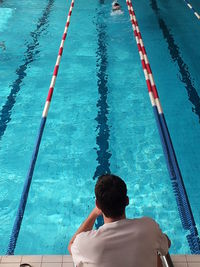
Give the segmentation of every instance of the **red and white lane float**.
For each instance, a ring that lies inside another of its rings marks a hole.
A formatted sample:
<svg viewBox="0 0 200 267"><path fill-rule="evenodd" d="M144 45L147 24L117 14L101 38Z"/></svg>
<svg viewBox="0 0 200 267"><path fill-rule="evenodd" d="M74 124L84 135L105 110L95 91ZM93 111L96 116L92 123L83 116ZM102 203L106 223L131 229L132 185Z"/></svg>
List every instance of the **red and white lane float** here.
<svg viewBox="0 0 200 267"><path fill-rule="evenodd" d="M64 31L64 32L60 46L57 58L56 65L55 65L53 74L50 85L49 91L45 105L42 116L42 118L46 118L47 117L50 104L54 89L57 76L61 59L63 51L65 39L66 39L67 34L70 22L71 14L72 14L72 10L74 6L74 0L72 0L69 12L67 19L66 25Z"/></svg>
<svg viewBox="0 0 200 267"><path fill-rule="evenodd" d="M134 11L130 0L126 0L127 4L134 33L138 49L142 65L146 82L147 84L149 95L151 101L152 107L157 106L157 108L160 114L163 113L163 112L156 87L152 73L150 65L148 59L147 55L143 42L141 34L139 28Z"/></svg>

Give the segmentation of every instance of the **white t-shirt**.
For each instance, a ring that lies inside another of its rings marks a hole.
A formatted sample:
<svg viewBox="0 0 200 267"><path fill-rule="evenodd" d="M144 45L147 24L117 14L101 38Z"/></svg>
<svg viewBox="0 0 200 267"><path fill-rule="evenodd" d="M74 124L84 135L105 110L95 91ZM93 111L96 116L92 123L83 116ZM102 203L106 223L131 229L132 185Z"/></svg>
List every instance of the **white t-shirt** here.
<svg viewBox="0 0 200 267"><path fill-rule="evenodd" d="M162 255L166 255L168 251L168 242L167 238L160 229L158 224L153 219L146 217L138 219L125 219L110 223L106 223L97 230L92 230L87 232L83 232L77 235L72 245L71 249L73 260L77 267L85 266L102 267L156 267L157 259L157 251L160 251Z"/></svg>

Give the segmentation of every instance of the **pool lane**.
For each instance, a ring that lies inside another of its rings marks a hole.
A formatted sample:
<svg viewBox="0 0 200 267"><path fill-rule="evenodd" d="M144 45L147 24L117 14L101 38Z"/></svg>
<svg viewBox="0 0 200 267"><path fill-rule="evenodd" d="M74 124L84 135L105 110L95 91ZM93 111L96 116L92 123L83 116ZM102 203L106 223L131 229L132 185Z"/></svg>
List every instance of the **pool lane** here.
<svg viewBox="0 0 200 267"><path fill-rule="evenodd" d="M187 239L192 253L199 254L200 250L200 242L196 225L190 205L185 187L179 167L171 140L171 139L165 119L164 114L161 107L159 98L158 94L151 70L150 64L147 57L146 52L141 35L136 17L133 9L131 0L127 0L127 4L136 41L140 55L140 57L150 97L151 103L154 109L157 123L166 160L173 188L176 198L179 211L180 218L182 222L184 229L190 231L190 235L187 235Z"/></svg>
<svg viewBox="0 0 200 267"><path fill-rule="evenodd" d="M26 71L27 69L30 65L35 59L36 55L40 53L39 46L39 38L43 32L47 29L49 16L53 6L55 0L48 0L47 4L43 12L36 25L36 29L32 32L30 34L32 40L26 44L26 50L24 54L24 60L23 58L24 63L17 68L15 72L16 72L17 76L16 80L10 85L11 89L10 93L7 97L6 101L2 108L0 112L0 142L5 132L9 122L11 121L12 114L12 110L16 102L16 98L18 94L20 91L23 81L27 74Z"/></svg>
<svg viewBox="0 0 200 267"><path fill-rule="evenodd" d="M84 2L75 2L72 18L69 29L67 42L63 55L62 63L59 69L59 75L56 83L56 87L44 133L44 137L42 142L26 209L25 214L16 249L16 253L19 254L23 251L28 254L33 253L51 253L58 254L66 253L66 246L68 239L78 226L87 214L89 209L93 207L94 201L92 196L93 192L93 184L96 182L92 179L96 165L96 130L97 122L95 119L97 115L97 111L96 104L99 98L97 88L96 65L97 38L96 33L96 27L92 20L88 18L88 14L92 17L97 14L94 11L96 4L91 1L90 10L86 7ZM51 44L51 38L58 37L57 30L61 23L59 19L64 12L65 1L57 1L53 14L50 21L51 25L48 39L42 38L45 51L45 62L42 57L38 63L42 70L44 65L49 63L49 56L55 52L57 56L57 48L51 47L46 48L47 42ZM37 247L35 243L41 244ZM43 64L39 64L42 60Z"/></svg>
<svg viewBox="0 0 200 267"><path fill-rule="evenodd" d="M177 68L171 76L167 86L166 80L161 73L163 84L161 83L161 98L163 98L163 103L166 116L179 163L195 220L197 225L197 229L200 230L200 223L199 216L200 212L199 205L199 195L200 185L198 177L199 173L200 150L199 141L200 129L199 125L200 119L200 93L199 64L197 63L200 56L199 50L197 48L200 41L198 32L200 27L199 22L187 9L182 3L169 2L162 5L155 1L150 1L153 10L160 29L168 48L170 58ZM179 15L177 18L175 8L179 9ZM172 71L164 67L165 71L170 72ZM167 9L167 11L170 15L165 14Z"/></svg>
<svg viewBox="0 0 200 267"><path fill-rule="evenodd" d="M199 30L199 22L187 9L182 1L168 1L166 2L150 1L146 4L146 17L142 16L142 4L137 4L137 13L140 17L140 24L143 28L145 43L148 44L147 50L153 65L154 74L158 83L159 90L161 99L177 156L179 164L191 205L198 230L200 225L199 219L198 194L200 187L198 176L199 171L198 164L200 159L199 154L199 136L200 132L199 125L199 97L200 93L199 88L199 66L197 63L199 56L199 50L197 48L200 40L198 32ZM155 30L160 28L160 32Z"/></svg>
<svg viewBox="0 0 200 267"><path fill-rule="evenodd" d="M54 0L49 0L39 6L37 12L32 12L33 16L31 17L35 23L35 30L30 32L30 37L20 51L15 46L16 37L19 27L16 26L15 31L12 36L13 50L8 46L5 54L7 54L8 62L4 61L5 67L7 71L6 62L10 67L10 71L11 73L13 65L16 69L16 63L14 56L10 63L9 60L15 47L17 55L25 48L26 50L22 59L24 63L17 67L16 74L17 78L12 84L11 91L7 98L5 97L6 101L1 111L1 122L0 120L1 136L2 140L0 145L1 151L1 175L0 179L1 189L0 199L2 210L2 224L0 233L1 239L1 245L0 250L2 254L6 252L9 237L15 215L16 207L18 204L19 198L21 194L21 182L23 183L25 176L19 177L19 173L23 172L23 169L26 168L26 161L21 162L18 156L23 151L16 150L16 147L20 142L23 137L30 139L30 127L28 134L25 129L27 125L22 120L24 114L22 110L23 104L21 104L21 109L17 115L16 113L16 106L19 106L20 98L20 90L22 89L26 91L24 87L25 83L25 79L28 75L31 63L36 64L39 52L39 37L46 33L46 30L49 25L49 18L54 4ZM34 95L34 86L28 86L28 95ZM22 11L17 5L15 8L21 12L26 8L26 4L21 2ZM24 136L20 136L18 127L15 127L17 124L24 134ZM15 23L16 16L14 14L10 23ZM14 129L14 140L12 140L12 130L10 135L10 129ZM31 121L30 114L26 117L28 121ZM21 167L16 171L16 165L21 165ZM8 156L7 149L13 152ZM19 119L16 124L16 114ZM19 24L23 24L23 20L21 20ZM8 134L5 134L8 126ZM21 39L16 41L20 44ZM24 33L28 32L26 27ZM4 72L4 65L1 66ZM8 74L11 79L12 74ZM26 114L28 114L28 110L26 108ZM5 147L5 140L6 139L7 144ZM12 167L8 170L8 166ZM29 27L29 32L32 27ZM17 95L19 98L17 102ZM14 108L15 112L12 112ZM27 147L27 143L26 145L23 147Z"/></svg>

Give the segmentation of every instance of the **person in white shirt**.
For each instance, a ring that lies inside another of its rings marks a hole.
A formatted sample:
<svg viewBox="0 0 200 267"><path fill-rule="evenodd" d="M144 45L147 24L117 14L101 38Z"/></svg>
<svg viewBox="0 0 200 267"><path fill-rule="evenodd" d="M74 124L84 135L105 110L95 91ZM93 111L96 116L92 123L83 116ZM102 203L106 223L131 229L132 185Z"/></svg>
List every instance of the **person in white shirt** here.
<svg viewBox="0 0 200 267"><path fill-rule="evenodd" d="M79 228L70 241L68 247L70 254L72 254L73 260L77 267L85 266L102 267L151 267L162 266L158 256L157 255L158 251L163 255L167 254L171 243L169 239L161 230L158 224L153 219L146 217L135 219L126 219L125 209L129 202L126 185L124 181L118 176L108 174L100 176L95 186L96 206L88 217ZM103 215L104 223L98 230L93 230L94 223L98 216Z"/></svg>

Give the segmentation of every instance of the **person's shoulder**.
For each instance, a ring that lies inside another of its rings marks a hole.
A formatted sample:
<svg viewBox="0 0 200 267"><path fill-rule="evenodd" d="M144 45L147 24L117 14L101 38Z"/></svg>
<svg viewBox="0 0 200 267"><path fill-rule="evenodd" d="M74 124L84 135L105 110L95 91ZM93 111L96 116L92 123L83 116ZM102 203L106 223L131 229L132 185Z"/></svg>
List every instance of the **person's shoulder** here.
<svg viewBox="0 0 200 267"><path fill-rule="evenodd" d="M153 218L149 217L142 217L141 220L142 221L146 224L151 225L155 227L156 227L160 226L158 224Z"/></svg>
<svg viewBox="0 0 200 267"><path fill-rule="evenodd" d="M92 230L90 231L82 232L77 235L74 241L73 245L80 248L83 248L89 244L93 243L92 240L96 240L96 238L94 238L96 234L96 230Z"/></svg>
<svg viewBox="0 0 200 267"><path fill-rule="evenodd" d="M141 217L140 220L141 220L148 223L156 223L156 222L153 218L145 216L143 217Z"/></svg>
<svg viewBox="0 0 200 267"><path fill-rule="evenodd" d="M82 232L76 236L76 239L79 240L87 239L88 240L90 238L94 238L92 237L96 236L97 230L89 230L91 231Z"/></svg>
<svg viewBox="0 0 200 267"><path fill-rule="evenodd" d="M156 221L150 217L146 217L146 216L144 217L132 219L130 219L127 221L131 224L136 225L145 225L149 227L151 226L155 228L156 227L158 227L158 225Z"/></svg>
<svg viewBox="0 0 200 267"><path fill-rule="evenodd" d="M150 223L156 223L156 221L150 217L145 216L143 217L131 219L126 219L127 222L132 223L138 222L139 223L143 222Z"/></svg>

